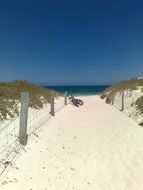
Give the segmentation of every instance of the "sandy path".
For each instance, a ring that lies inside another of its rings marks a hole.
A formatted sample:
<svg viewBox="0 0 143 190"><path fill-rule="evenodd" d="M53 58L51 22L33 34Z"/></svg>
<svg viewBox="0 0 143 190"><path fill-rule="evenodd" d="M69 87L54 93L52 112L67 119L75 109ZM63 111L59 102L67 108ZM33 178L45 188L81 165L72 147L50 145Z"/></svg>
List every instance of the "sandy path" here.
<svg viewBox="0 0 143 190"><path fill-rule="evenodd" d="M36 137L30 140L25 152L23 152L11 169L0 188L6 190L143 190L143 128L139 127L136 123L112 106L106 104L96 96L92 96L90 97L82 97L85 103L83 107L77 108L69 105L61 111L44 126L38 137Z"/></svg>

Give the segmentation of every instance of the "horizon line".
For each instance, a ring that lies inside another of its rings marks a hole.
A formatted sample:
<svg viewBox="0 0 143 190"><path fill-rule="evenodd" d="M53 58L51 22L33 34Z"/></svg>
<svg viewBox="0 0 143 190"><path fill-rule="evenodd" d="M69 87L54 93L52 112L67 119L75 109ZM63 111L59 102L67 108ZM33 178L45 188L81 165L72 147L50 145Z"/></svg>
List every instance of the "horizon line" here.
<svg viewBox="0 0 143 190"><path fill-rule="evenodd" d="M43 83L38 83L39 85L46 86L107 86L105 85L109 86L114 84L112 83L108 83L94 84L54 84L56 83L53 84L49 83L51 84Z"/></svg>

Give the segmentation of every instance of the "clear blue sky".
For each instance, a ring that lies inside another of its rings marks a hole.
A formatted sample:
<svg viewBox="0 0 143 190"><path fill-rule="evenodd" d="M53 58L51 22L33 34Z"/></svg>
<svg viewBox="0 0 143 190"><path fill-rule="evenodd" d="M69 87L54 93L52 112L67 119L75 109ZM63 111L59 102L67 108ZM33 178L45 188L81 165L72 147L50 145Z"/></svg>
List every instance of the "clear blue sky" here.
<svg viewBox="0 0 143 190"><path fill-rule="evenodd" d="M18 79L25 79L36 83L59 84L100 84L116 82L124 79L128 79L143 74L143 0L0 0L0 81L8 81Z"/></svg>

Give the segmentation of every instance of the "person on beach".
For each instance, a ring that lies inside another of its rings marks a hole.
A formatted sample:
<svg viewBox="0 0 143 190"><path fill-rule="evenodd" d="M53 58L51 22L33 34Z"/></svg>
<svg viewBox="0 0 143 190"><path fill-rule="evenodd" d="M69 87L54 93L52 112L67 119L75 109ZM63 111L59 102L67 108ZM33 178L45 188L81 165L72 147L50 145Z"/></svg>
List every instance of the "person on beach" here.
<svg viewBox="0 0 143 190"><path fill-rule="evenodd" d="M73 96L69 97L69 98L74 106L78 107L83 105L84 103L82 100L74 98L74 96Z"/></svg>

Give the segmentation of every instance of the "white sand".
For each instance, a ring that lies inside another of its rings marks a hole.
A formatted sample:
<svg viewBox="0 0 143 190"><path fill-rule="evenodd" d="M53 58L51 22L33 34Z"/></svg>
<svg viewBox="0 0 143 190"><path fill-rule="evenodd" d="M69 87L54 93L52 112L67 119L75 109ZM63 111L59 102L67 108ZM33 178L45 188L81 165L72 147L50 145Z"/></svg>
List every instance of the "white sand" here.
<svg viewBox="0 0 143 190"><path fill-rule="evenodd" d="M56 116L50 120L42 128L37 137L31 139L25 149L22 153L13 165L6 178L1 182L0 189L3 190L143 190L143 129L132 120L119 111L115 107L106 104L96 96L91 96L89 97L82 97L85 103L83 107L77 108L71 105L69 105L56 114Z"/></svg>

